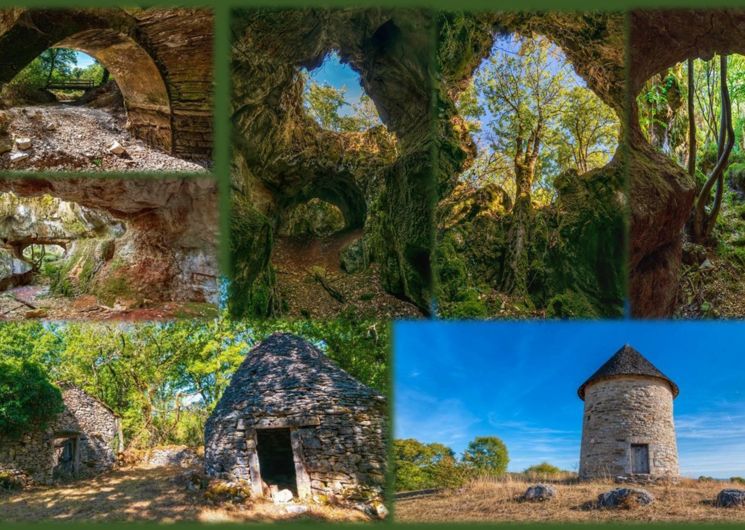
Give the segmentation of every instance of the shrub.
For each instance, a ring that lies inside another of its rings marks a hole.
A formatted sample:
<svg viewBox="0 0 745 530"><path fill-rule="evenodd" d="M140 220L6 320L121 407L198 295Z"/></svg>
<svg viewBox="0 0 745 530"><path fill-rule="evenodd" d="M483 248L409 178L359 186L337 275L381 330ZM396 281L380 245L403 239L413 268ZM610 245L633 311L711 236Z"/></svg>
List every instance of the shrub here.
<svg viewBox="0 0 745 530"><path fill-rule="evenodd" d="M30 429L43 429L56 416L64 410L61 392L50 381L40 365L29 361L11 358L0 361L0 434L11 437L16 437Z"/></svg>

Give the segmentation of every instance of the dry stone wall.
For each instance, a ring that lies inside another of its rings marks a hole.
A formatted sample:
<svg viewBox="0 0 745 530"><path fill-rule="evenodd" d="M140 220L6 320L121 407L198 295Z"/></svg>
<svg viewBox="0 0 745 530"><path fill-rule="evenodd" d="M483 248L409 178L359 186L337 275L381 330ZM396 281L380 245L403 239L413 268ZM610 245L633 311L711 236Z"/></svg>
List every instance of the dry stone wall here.
<svg viewBox="0 0 745 530"><path fill-rule="evenodd" d="M207 423L205 461L207 475L216 478L250 483L254 493L260 495L262 490L256 443L256 428L290 428L300 496L315 494L344 496L365 487L382 493L385 480L386 438L385 399L374 391L357 381L330 361L316 348L304 340L289 334L274 334L249 353Z"/></svg>
<svg viewBox="0 0 745 530"><path fill-rule="evenodd" d="M649 444L649 476L674 478L679 475L677 448L673 418L673 395L669 384L660 379L631 376L623 376L594 382L585 388L585 402L579 476L583 479L612 478L631 475L631 444Z"/></svg>
<svg viewBox="0 0 745 530"><path fill-rule="evenodd" d="M0 469L18 470L24 472L36 483L48 484L54 481L54 468L57 463L57 456L55 450L55 440L62 438L76 437L79 450L79 470L77 478L82 478L94 476L113 468L116 463L116 455L122 445L122 435L118 417L99 401L79 389L71 387L62 391L65 409L45 431L32 431L24 434L18 439L0 438Z"/></svg>

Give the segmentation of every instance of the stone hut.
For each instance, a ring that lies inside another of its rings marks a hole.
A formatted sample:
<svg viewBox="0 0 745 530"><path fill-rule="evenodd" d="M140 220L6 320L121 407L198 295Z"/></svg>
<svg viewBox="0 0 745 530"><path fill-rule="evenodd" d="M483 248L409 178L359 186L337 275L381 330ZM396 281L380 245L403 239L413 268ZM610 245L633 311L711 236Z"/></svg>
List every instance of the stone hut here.
<svg viewBox="0 0 745 530"><path fill-rule="evenodd" d="M55 482L91 477L112 469L116 463L116 456L123 444L122 430L119 417L103 403L81 390L71 386L62 386L62 393L65 409L46 429L28 432L17 438L9 439L0 437L0 469L20 471L29 476L35 483L48 484Z"/></svg>
<svg viewBox="0 0 745 530"><path fill-rule="evenodd" d="M585 401L579 475L581 479L594 479L621 478L638 481L676 478L679 474L677 448L673 417L673 401L679 392L678 386L631 346L626 345L619 350L586 381L578 388L578 396Z"/></svg>
<svg viewBox="0 0 745 530"><path fill-rule="evenodd" d="M385 480L387 407L385 398L361 383L336 365L308 341L288 333L274 333L251 351L237 371L206 425L205 469L209 477L225 480L247 482L253 495L261 497L275 489L290 489L299 499L315 495L334 495L342 498L362 489L382 492Z"/></svg>

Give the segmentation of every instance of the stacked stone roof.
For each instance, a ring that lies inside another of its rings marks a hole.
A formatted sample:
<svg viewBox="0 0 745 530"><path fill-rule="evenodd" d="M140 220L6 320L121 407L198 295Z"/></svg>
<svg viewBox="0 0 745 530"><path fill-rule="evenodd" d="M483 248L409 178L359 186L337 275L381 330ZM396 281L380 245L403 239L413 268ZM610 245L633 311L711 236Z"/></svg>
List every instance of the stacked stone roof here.
<svg viewBox="0 0 745 530"><path fill-rule="evenodd" d="M584 400L585 394L585 390L587 386L598 381L617 377L630 376L643 376L663 380L670 386L674 398L679 394L679 388L675 383L658 369L653 364L634 348L627 344L621 348L604 364L578 388L578 393L579 397Z"/></svg>

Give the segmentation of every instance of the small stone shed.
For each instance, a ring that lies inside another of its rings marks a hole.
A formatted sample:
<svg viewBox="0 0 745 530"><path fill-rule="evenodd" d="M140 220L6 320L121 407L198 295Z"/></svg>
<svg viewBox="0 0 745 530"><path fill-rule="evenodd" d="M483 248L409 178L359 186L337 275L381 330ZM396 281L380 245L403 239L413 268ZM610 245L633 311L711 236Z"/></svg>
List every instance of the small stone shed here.
<svg viewBox="0 0 745 530"><path fill-rule="evenodd" d="M677 478L679 474L677 447L673 416L673 401L679 392L678 386L631 346L625 345L619 350L588 379L578 388L578 396L585 401L579 477L585 480L616 478L620 477L640 481Z"/></svg>
<svg viewBox="0 0 745 530"><path fill-rule="evenodd" d="M232 481L248 481L253 495L262 496L273 486L289 489L299 498L320 495L346 496L362 488L382 491L385 482L387 405L384 397L361 383L336 365L308 341L292 334L275 333L252 349L236 373L206 425L205 468L209 477Z"/></svg>
<svg viewBox="0 0 745 530"><path fill-rule="evenodd" d="M36 483L45 484L94 476L109 470L116 464L116 456L124 443L119 417L103 403L76 387L61 385L65 410L44 430L31 431L13 439L0 437L0 468L24 472Z"/></svg>

